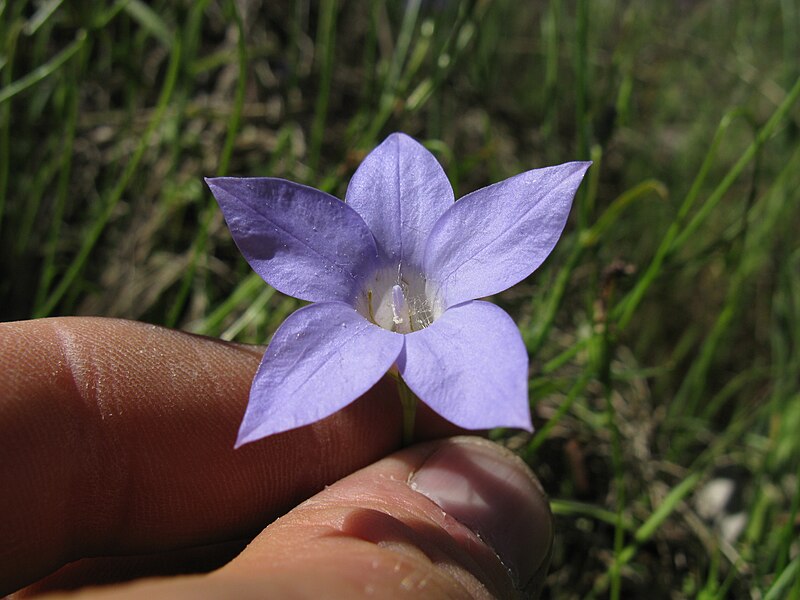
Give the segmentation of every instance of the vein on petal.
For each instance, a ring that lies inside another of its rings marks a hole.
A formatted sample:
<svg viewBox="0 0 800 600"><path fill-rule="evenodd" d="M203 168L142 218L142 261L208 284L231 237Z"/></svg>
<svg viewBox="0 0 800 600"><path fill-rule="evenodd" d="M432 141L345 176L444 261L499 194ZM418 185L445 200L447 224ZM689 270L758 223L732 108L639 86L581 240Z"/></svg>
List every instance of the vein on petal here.
<svg viewBox="0 0 800 600"><path fill-rule="evenodd" d="M485 243L480 249L467 259L461 262L450 270L448 274L441 279L442 285L447 285L453 274L460 270L465 266L476 260L493 246L498 240L511 235L519 228L515 226L501 231L490 240ZM516 219L516 225L526 220L528 214L538 207L541 202L546 198L540 197L537 201L532 204L521 216ZM569 183L566 178L554 188L549 189L551 193L560 189Z"/></svg>
<svg viewBox="0 0 800 600"><path fill-rule="evenodd" d="M346 269L345 266L330 257L325 255L316 248L290 231L281 226L280 224L275 222L266 215L260 211L246 203L241 203L245 208L258 215L268 222L273 227L279 229L289 237L295 240L305 247L313 253L321 258L332 267L336 267L338 271L345 274L354 281L357 282L358 278L355 274Z"/></svg>
<svg viewBox="0 0 800 600"><path fill-rule="evenodd" d="M340 349L334 349L333 351L325 355L325 359L321 362L309 373L304 374L304 380L293 388L289 393L290 397L307 384L310 379L315 375L326 365L333 360L334 357L341 357L342 355ZM366 327L362 326L355 332L346 338L347 343L350 343L360 337L362 337ZM293 365L300 361L302 358L298 358ZM308 352L304 352L303 355L306 356Z"/></svg>
<svg viewBox="0 0 800 600"><path fill-rule="evenodd" d="M404 256L404 229L402 205L402 196L403 190L402 188L401 167L400 163L401 159L401 147L400 149L401 140L400 136L395 136L395 148L396 152L395 161L395 171L397 195L396 199L397 229L397 236L399 243L397 260L402 263Z"/></svg>

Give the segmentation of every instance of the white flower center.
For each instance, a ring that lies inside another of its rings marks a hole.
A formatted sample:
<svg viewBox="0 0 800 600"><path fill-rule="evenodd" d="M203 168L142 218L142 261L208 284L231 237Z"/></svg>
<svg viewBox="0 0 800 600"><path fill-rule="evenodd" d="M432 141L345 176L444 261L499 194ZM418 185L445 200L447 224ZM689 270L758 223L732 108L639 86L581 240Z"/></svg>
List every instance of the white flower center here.
<svg viewBox="0 0 800 600"><path fill-rule="evenodd" d="M406 269L396 268L378 270L355 300L355 308L363 316L373 323L385 329L404 334L420 330L430 325L443 311L434 286L415 270Z"/></svg>

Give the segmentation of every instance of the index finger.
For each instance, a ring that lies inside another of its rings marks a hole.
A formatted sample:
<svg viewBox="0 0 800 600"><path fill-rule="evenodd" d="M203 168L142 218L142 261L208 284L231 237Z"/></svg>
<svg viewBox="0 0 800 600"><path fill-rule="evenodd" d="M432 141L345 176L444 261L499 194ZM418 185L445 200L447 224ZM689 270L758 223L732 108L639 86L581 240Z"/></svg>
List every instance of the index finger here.
<svg viewBox="0 0 800 600"><path fill-rule="evenodd" d="M128 553L145 553L245 537L321 487L383 456L400 445L400 408L393 389L382 381L365 396L324 421L233 450L236 433L263 349L222 342L140 323L101 318L60 318L0 325L0 516L5 523L0 552L0 593L17 588L79 557Z"/></svg>

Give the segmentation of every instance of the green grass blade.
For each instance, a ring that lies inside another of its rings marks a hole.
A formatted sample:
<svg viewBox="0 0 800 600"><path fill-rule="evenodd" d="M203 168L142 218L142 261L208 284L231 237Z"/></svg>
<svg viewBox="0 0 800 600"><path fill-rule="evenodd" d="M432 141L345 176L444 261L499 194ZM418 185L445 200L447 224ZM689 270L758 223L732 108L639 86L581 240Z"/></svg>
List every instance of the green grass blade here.
<svg viewBox="0 0 800 600"><path fill-rule="evenodd" d="M559 516L577 516L586 517L615 527L619 522L619 518L617 514L601 507L583 502L561 499L552 499L550 502L551 509L554 515ZM621 524L625 530L631 533L636 530L634 524L625 519Z"/></svg>
<svg viewBox="0 0 800 600"><path fill-rule="evenodd" d="M56 72L79 51L86 42L87 38L87 34L85 30L81 29L77 33L74 40L65 48L45 64L41 65L26 75L0 89L0 105L17 95L39 83Z"/></svg>
<svg viewBox="0 0 800 600"><path fill-rule="evenodd" d="M41 26L49 20L62 4L64 0L46 0L41 3L34 14L25 24L23 31L26 36L31 36L35 35Z"/></svg>
<svg viewBox="0 0 800 600"><path fill-rule="evenodd" d="M229 2L229 10L233 13L238 32L237 49L239 70L235 98L232 111L227 125L225 142L221 153L217 176L225 176L227 172L239 130L245 95L247 79L247 51L244 36L244 26L235 2ZM211 197L206 207L201 221L199 230L191 251L192 255L187 269L183 277L176 297L166 317L165 324L169 327L176 327L185 306L196 270L197 262L201 254L205 249L209 229L217 210L216 201Z"/></svg>
<svg viewBox="0 0 800 600"><path fill-rule="evenodd" d="M256 296L258 292L265 284L259 275L252 271L248 276L244 278L229 296L212 312L196 324L189 324L186 329L191 332L201 335L220 335L222 324L227 317L242 304Z"/></svg>
<svg viewBox="0 0 800 600"><path fill-rule="evenodd" d="M639 280L631 293L616 307L615 314L619 314L618 325L620 329L626 329L645 293L659 275L664 262L668 254L677 248L697 230L731 186L739 177L745 168L753 159L762 146L775 132L778 126L786 117L800 95L800 77L793 87L779 106L758 133L755 140L751 143L704 203L702 207L688 225L681 227L682 221L699 193L700 186L710 168L722 135L729 125L732 117L727 114L721 123L706 159L674 222L669 229L644 275Z"/></svg>
<svg viewBox="0 0 800 600"><path fill-rule="evenodd" d="M764 595L762 600L780 600L789 596L785 593L789 591L790 586L794 587L792 597L796 597L798 589L800 591L800 562L800 556L796 556L780 574Z"/></svg>
<svg viewBox="0 0 800 600"><path fill-rule="evenodd" d="M238 319L220 335L221 339L228 341L235 339L241 332L246 327L253 322L260 319L263 320L267 318L265 309L268 302L274 295L276 291L273 287L266 286Z"/></svg>
<svg viewBox="0 0 800 600"><path fill-rule="evenodd" d="M0 231L3 223L9 184L10 162L11 102L0 103ZM0 80L5 90L10 84L13 74L14 58L17 48L17 43L21 25L19 20L13 20L5 32L6 37L4 47L6 64L4 65Z"/></svg>
<svg viewBox="0 0 800 600"><path fill-rule="evenodd" d="M154 115L150 121L145 132L120 179L110 194L103 211L91 226L78 253L71 262L60 281L41 306L37 307L34 312L35 319L51 314L60 300L67 293L85 264L92 250L98 241L130 181L137 169L152 136L162 121L174 89L181 57L181 45L177 40L173 46L170 61L161 95L157 103Z"/></svg>
<svg viewBox="0 0 800 600"><path fill-rule="evenodd" d="M660 182L652 179L640 183L625 192L612 201L608 207L592 226L580 234L580 243L585 246L594 246L612 225L618 221L626 209L635 201L643 198L652 193L665 200L668 195L667 188Z"/></svg>
<svg viewBox="0 0 800 600"><path fill-rule="evenodd" d="M569 411L575 401L585 389L591 377L589 373L585 372L579 380L575 382L564 401L560 403L556 412L536 433L529 443L527 444L523 453L523 457L526 461L530 462L537 451L548 438L551 431L559 424L561 420Z"/></svg>
<svg viewBox="0 0 800 600"><path fill-rule="evenodd" d="M38 306L42 304L56 274L55 262L63 219L63 215L68 201L70 175L72 171L73 153L79 106L78 89L78 79L84 68L89 53L85 50L89 47L85 45L78 56L70 78L73 82L70 91L67 103L67 115L62 153L59 168L59 174L55 200L49 230L45 244L40 278L33 306Z"/></svg>
<svg viewBox="0 0 800 600"><path fill-rule="evenodd" d="M140 0L128 0L123 7L124 11L154 37L160 41L167 48L171 48L174 42L175 36L160 16L151 8L146 4Z"/></svg>
<svg viewBox="0 0 800 600"><path fill-rule="evenodd" d="M672 489L661 504L651 515L636 531L634 535L634 543L627 545L619 552L615 552L615 557L608 569L607 574L596 581L593 590L595 595L601 593L609 586L612 575L631 561L635 557L638 546L648 541L669 516L673 513L689 494L695 489L701 478L701 473L693 473ZM619 516L615 515L619 524Z"/></svg>
<svg viewBox="0 0 800 600"><path fill-rule="evenodd" d="M315 104L314 117L311 130L309 153L309 165L312 172L316 172L319 165L319 159L326 126L328 107L330 97L335 48L335 40L337 5L337 0L322 0L320 7L320 14L317 33L317 48L320 71L318 91Z"/></svg>
<svg viewBox="0 0 800 600"><path fill-rule="evenodd" d="M694 491L701 478L701 473L695 472L688 476L683 481L673 488L656 510L652 514L637 530L634 536L635 541L640 544L645 542L652 538L658 529L664 522L678 507L680 503L684 501L687 496Z"/></svg>

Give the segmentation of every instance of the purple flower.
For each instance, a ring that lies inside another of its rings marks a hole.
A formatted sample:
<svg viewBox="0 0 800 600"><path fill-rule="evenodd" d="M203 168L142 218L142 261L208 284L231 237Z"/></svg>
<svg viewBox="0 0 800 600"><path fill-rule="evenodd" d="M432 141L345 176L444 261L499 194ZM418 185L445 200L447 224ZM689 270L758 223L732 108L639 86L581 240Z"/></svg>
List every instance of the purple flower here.
<svg viewBox="0 0 800 600"><path fill-rule="evenodd" d="M502 309L479 298L501 292L530 275L549 255L564 228L575 193L590 163L576 162L529 171L477 191L455 202L450 183L435 157L414 139L396 132L367 156L350 181L345 202L315 189L277 178L215 178L206 180L221 207L233 237L248 263L266 282L285 294L313 303L291 314L274 334L254 379L236 446L314 422L335 413L371 388L393 365L419 399L448 420L466 429L487 429L499 426L532 429L527 394L528 356L516 324Z"/></svg>

